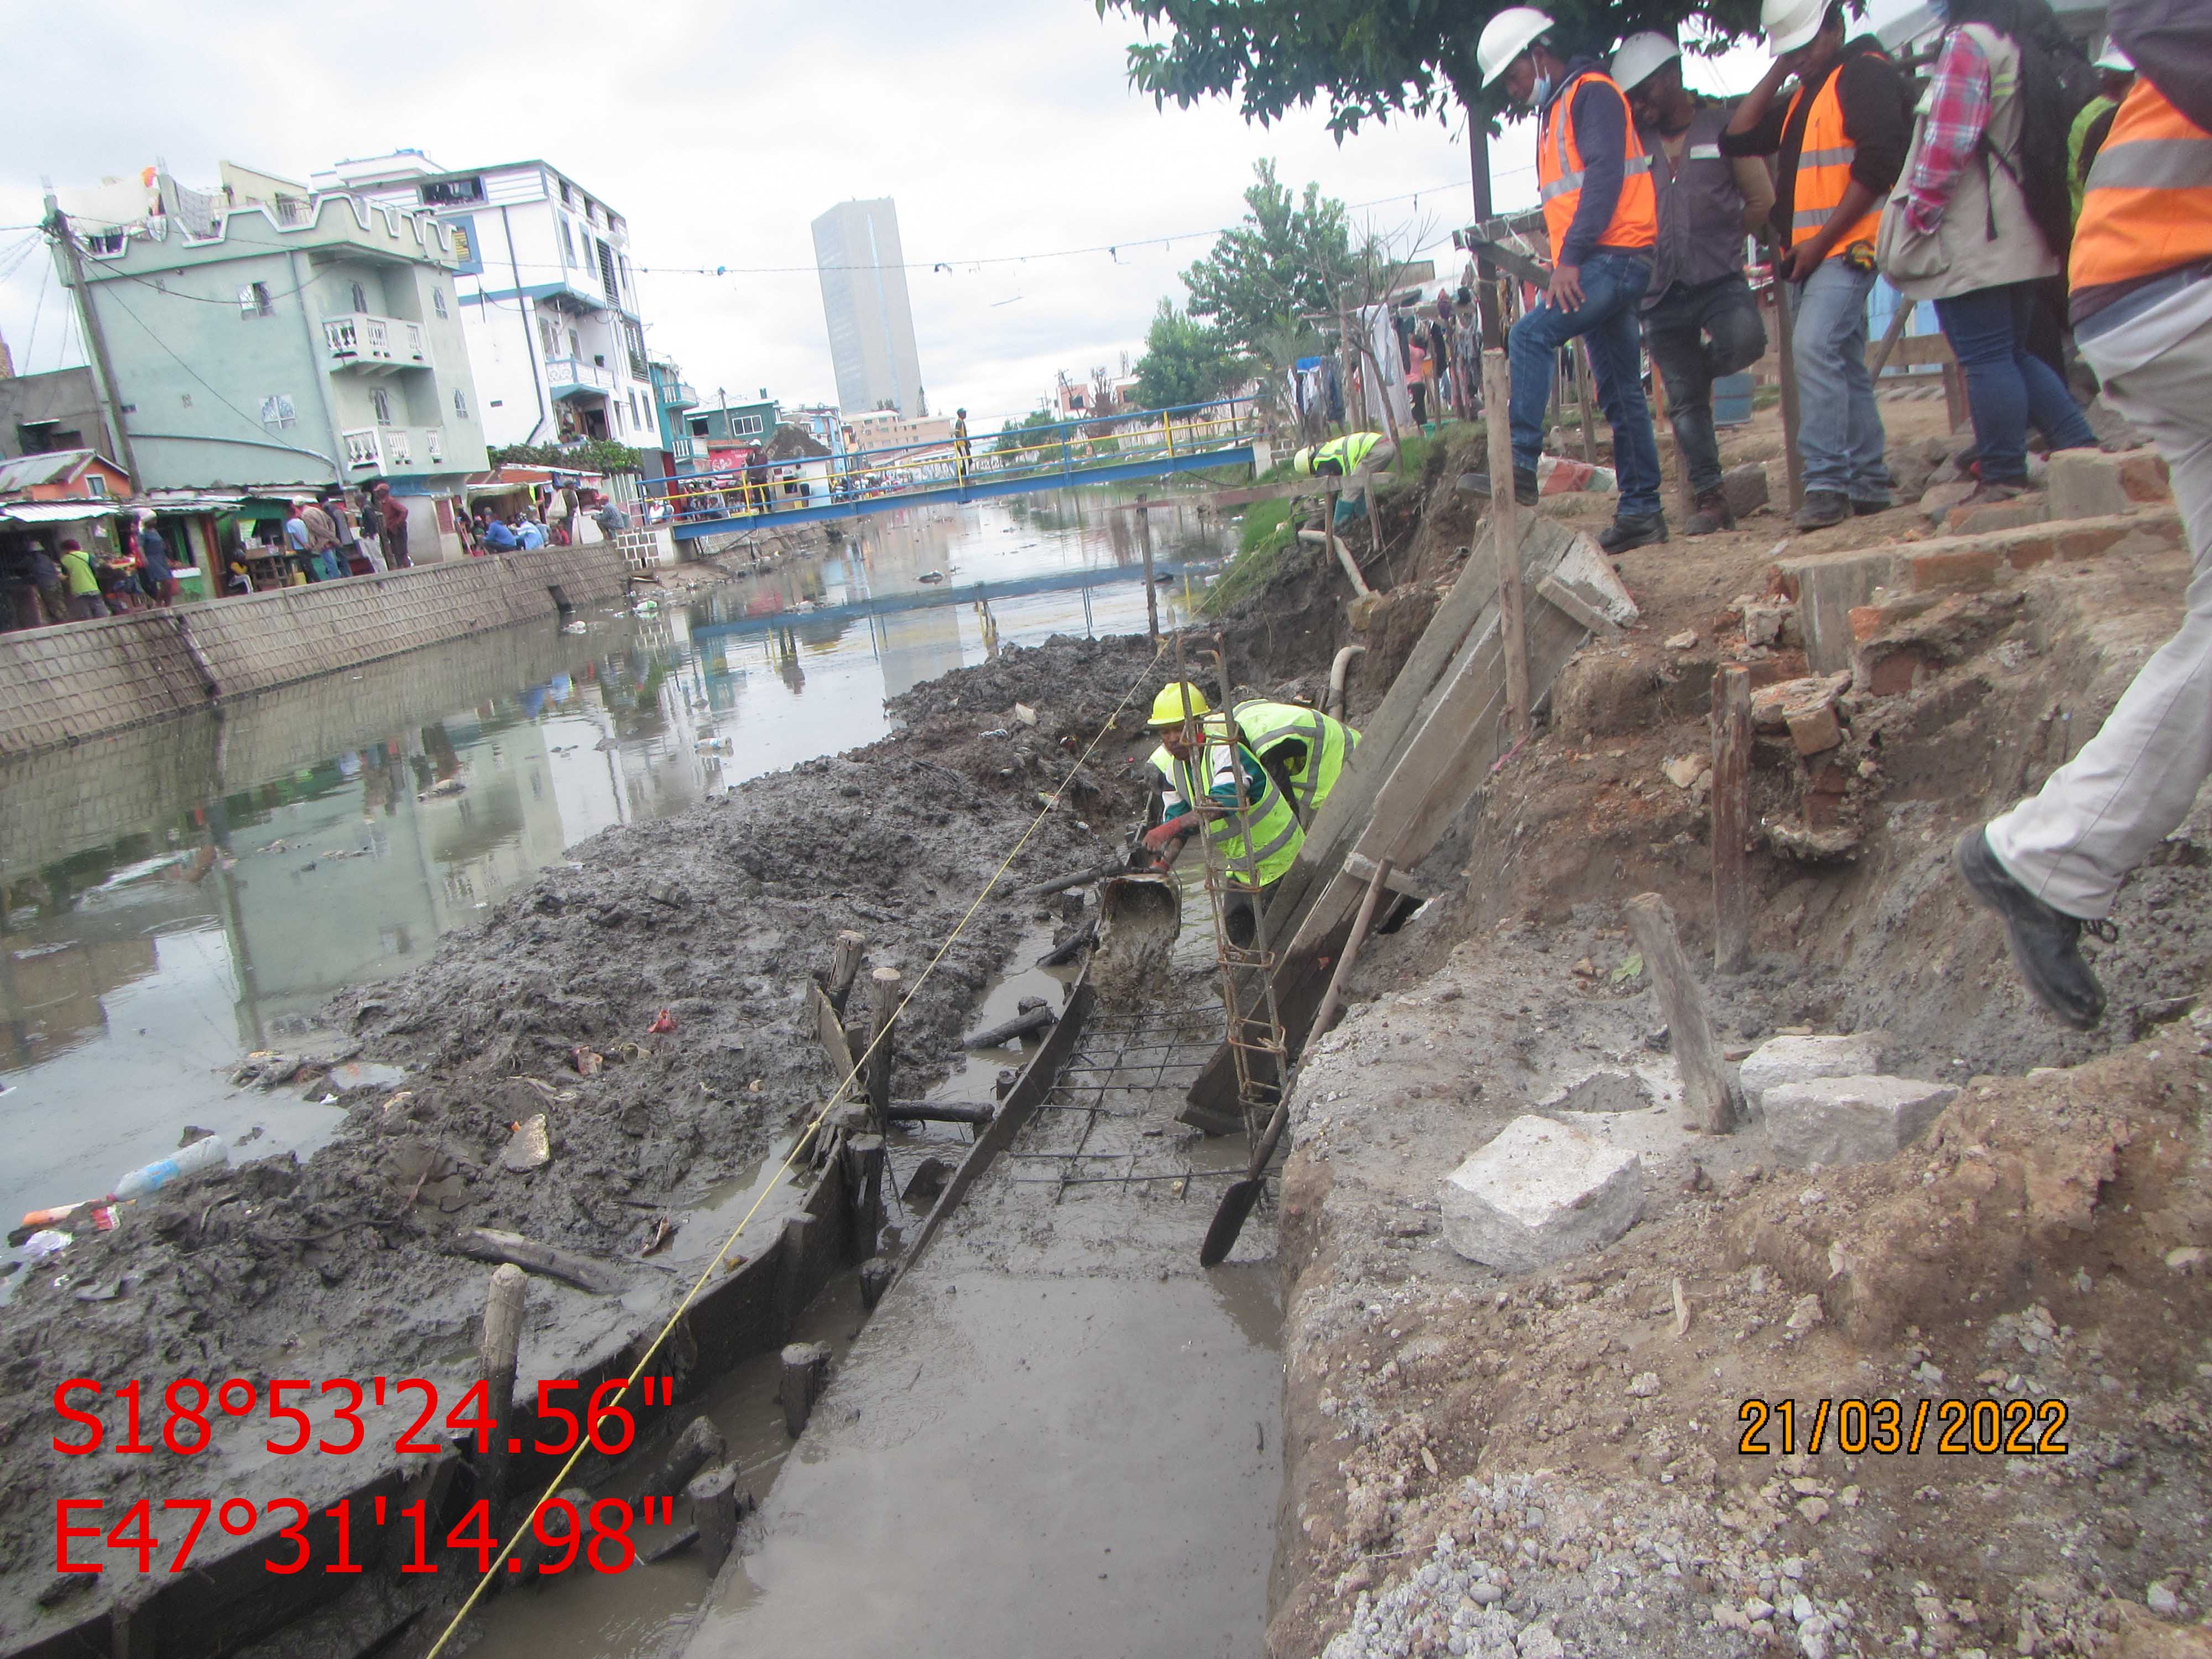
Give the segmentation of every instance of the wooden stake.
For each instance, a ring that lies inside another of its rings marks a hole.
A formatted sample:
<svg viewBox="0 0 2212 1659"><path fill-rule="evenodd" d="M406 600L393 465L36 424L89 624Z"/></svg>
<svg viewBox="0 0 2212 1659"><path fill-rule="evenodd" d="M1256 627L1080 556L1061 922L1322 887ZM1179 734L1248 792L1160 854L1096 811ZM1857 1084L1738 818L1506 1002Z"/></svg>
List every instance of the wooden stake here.
<svg viewBox="0 0 2212 1659"><path fill-rule="evenodd" d="M787 1346L781 1350L779 1401L783 1408L787 1434L795 1440L802 1434L825 1377L831 1354L827 1344L798 1343Z"/></svg>
<svg viewBox="0 0 2212 1659"><path fill-rule="evenodd" d="M1510 373L1507 353L1486 351L1483 356L1484 395L1492 483L1491 498L1492 543L1497 560L1502 641L1506 657L1507 693L1516 738L1527 735L1531 714L1528 665L1525 635L1520 526L1513 478L1514 467L1510 427Z"/></svg>
<svg viewBox="0 0 2212 1659"><path fill-rule="evenodd" d="M889 1261L878 1258L862 1264L860 1275L860 1291L864 1310L872 1311L890 1285L896 1273L896 1267Z"/></svg>
<svg viewBox="0 0 2212 1659"><path fill-rule="evenodd" d="M881 1189L886 1146L881 1134L849 1134L843 1142L844 1171L849 1194L852 1229L848 1254L851 1260L862 1261L873 1255L884 1216Z"/></svg>
<svg viewBox="0 0 2212 1659"><path fill-rule="evenodd" d="M527 1290L527 1277L520 1267L508 1263L495 1268L489 1279L480 1342L480 1376L487 1386L487 1408L493 1418L483 1467L484 1491L495 1513L503 1499L513 1455L506 1449L514 1425L514 1395Z"/></svg>
<svg viewBox="0 0 2212 1659"><path fill-rule="evenodd" d="M717 1572L733 1548L742 1510L736 1471L726 1464L715 1466L692 1480L684 1492L690 1504L692 1521L698 1534L700 1550L710 1573Z"/></svg>
<svg viewBox="0 0 2212 1659"><path fill-rule="evenodd" d="M877 1127L882 1127L890 1102L894 1024L900 1001L901 973L894 968L884 967L872 970L872 1023L866 1081L868 1099L874 1110Z"/></svg>
<svg viewBox="0 0 2212 1659"><path fill-rule="evenodd" d="M1793 317L1786 286L1778 276L1773 289L1777 314L1777 336L1782 396L1781 399L1790 510L1794 513L1804 505L1803 464L1799 442L1800 407L1794 359Z"/></svg>
<svg viewBox="0 0 2212 1659"><path fill-rule="evenodd" d="M1577 338L1571 349L1583 458L1586 464L1595 465L1595 447L1592 389L1592 374L1585 343Z"/></svg>
<svg viewBox="0 0 2212 1659"><path fill-rule="evenodd" d="M1152 543L1149 523L1149 513L1145 495L1140 492L1137 498L1136 512L1146 592L1149 642L1157 649L1159 641L1159 624Z"/></svg>
<svg viewBox="0 0 2212 1659"><path fill-rule="evenodd" d="M1641 952L1671 1033L1671 1047L1683 1081L1686 1105L1692 1121L1710 1133L1726 1133L1733 1126L1732 1109L1718 1047L1714 1039L1702 994L1680 944L1673 912L1661 894L1647 892L1631 898L1623 908Z"/></svg>
<svg viewBox="0 0 2212 1659"><path fill-rule="evenodd" d="M1753 740L1749 669L1728 665L1714 678L1712 692L1711 856L1715 927L1715 967L1719 973L1740 973L1749 965L1752 896L1746 848L1750 829L1749 775Z"/></svg>
<svg viewBox="0 0 2212 1659"><path fill-rule="evenodd" d="M842 1018L845 1010L851 987L857 975L866 946L865 937L857 931L847 929L838 934L825 993L832 1006Z"/></svg>
<svg viewBox="0 0 2212 1659"><path fill-rule="evenodd" d="M695 1418L670 1449L661 1467L641 1488L645 1494L674 1496L682 1492L699 1470L722 1459L726 1454L726 1441L713 1422L704 1415Z"/></svg>

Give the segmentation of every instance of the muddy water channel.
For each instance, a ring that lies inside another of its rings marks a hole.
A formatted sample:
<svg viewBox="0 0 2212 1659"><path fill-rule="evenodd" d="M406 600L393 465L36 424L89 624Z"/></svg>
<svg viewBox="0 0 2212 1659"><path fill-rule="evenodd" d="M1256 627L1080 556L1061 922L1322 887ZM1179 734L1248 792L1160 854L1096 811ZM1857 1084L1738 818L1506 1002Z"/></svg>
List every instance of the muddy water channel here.
<svg viewBox="0 0 2212 1659"><path fill-rule="evenodd" d="M316 1099L232 1088L228 1079L247 1051L281 1047L334 993L426 961L443 933L471 924L494 900L608 826L667 816L743 780L878 738L890 728L883 701L990 651L1063 633L1121 633L1145 626L1145 598L1131 517L1094 493L939 512L904 524L871 520L855 539L645 616L587 616L582 635L523 629L423 651L241 704L225 716L166 724L0 769L0 1212L8 1218L106 1193L122 1173L173 1152L185 1125L226 1133L244 1155L314 1148L335 1125ZM1154 553L1170 568L1218 557L1219 531L1195 515L1154 509ZM1163 618L1172 617L1181 587L1162 585Z"/></svg>

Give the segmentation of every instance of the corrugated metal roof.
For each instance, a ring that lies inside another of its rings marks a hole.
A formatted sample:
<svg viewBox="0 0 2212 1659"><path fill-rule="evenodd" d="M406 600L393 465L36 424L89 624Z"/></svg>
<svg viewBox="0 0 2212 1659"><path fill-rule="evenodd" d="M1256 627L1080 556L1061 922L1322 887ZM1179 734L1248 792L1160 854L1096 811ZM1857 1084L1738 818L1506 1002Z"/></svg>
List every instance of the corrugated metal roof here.
<svg viewBox="0 0 2212 1659"><path fill-rule="evenodd" d="M27 524L68 522L114 515L124 510L121 502L98 501L0 503L0 520Z"/></svg>
<svg viewBox="0 0 2212 1659"><path fill-rule="evenodd" d="M82 465L97 456L89 447L33 454L0 462L0 494L65 480Z"/></svg>

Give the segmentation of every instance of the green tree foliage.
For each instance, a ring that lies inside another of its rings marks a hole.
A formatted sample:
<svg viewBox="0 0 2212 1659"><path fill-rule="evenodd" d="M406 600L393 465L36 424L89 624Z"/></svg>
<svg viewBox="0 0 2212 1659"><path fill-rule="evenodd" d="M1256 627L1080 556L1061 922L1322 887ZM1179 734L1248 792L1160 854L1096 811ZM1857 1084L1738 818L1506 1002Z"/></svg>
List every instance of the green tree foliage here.
<svg viewBox="0 0 2212 1659"><path fill-rule="evenodd" d="M1041 408L1031 411L1018 422L1012 420L1006 422L994 441L993 447L994 453L1011 454L1042 441L1036 434L1039 428L1049 428L1056 423L1056 418L1049 410Z"/></svg>
<svg viewBox="0 0 2212 1659"><path fill-rule="evenodd" d="M1135 398L1146 409L1169 408L1212 401L1246 377L1246 367L1220 329L1197 319L1163 298L1148 330L1144 354L1136 366Z"/></svg>
<svg viewBox="0 0 2212 1659"><path fill-rule="evenodd" d="M1248 211L1240 224L1220 234L1211 252L1188 269L1182 276L1191 295L1190 314L1213 321L1229 344L1239 351L1255 354L1272 334L1301 331L1301 316L1334 313L1339 292L1352 281L1360 266L1360 252L1354 247L1344 204L1321 197L1317 185L1309 182L1301 199L1278 181L1271 161L1255 164L1255 182L1244 191Z"/></svg>
<svg viewBox="0 0 2212 1659"><path fill-rule="evenodd" d="M641 471L642 460L637 449L607 440L592 440L576 444L556 446L514 444L491 451L489 458L494 468L510 463L572 471L603 473Z"/></svg>
<svg viewBox="0 0 2212 1659"><path fill-rule="evenodd" d="M1186 107L1212 96L1236 96L1245 118L1265 124L1325 97L1331 130L1341 136L1395 114L1448 114L1454 102L1494 116L1504 105L1500 88L1484 97L1475 51L1482 27L1508 0L1095 0L1100 16L1118 10L1140 21L1152 38L1128 48L1129 79L1161 105L1171 100ZM1716 46L1757 27L1759 0L1549 0L1545 6L1569 40L1598 51L1640 29L1673 30L1694 15Z"/></svg>

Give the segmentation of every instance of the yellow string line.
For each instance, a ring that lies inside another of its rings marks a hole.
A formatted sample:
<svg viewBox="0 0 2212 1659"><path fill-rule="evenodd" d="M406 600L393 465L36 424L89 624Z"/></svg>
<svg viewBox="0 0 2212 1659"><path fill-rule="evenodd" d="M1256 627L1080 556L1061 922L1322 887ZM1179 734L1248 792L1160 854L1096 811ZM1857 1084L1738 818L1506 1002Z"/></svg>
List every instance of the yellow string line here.
<svg viewBox="0 0 2212 1659"><path fill-rule="evenodd" d="M1056 791L1050 803L1038 811L911 988L902 998L893 1018L868 1045L822 1109L797 1140L773 1180L766 1185L622 1383L613 1403L624 1397L714 1275L763 1204L774 1193L860 1075L878 1043L890 1038L898 1015L923 988L1060 798ZM537 1516L557 1494L591 1442L587 1435L580 1435L576 1446L518 1528L489 1566L424 1659L436 1659L516 1547L530 1534ZM1070 769L1069 781L1103 742L1168 648L1165 639Z"/></svg>

